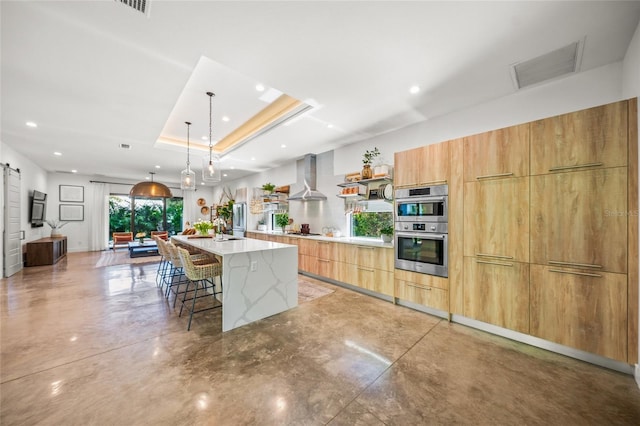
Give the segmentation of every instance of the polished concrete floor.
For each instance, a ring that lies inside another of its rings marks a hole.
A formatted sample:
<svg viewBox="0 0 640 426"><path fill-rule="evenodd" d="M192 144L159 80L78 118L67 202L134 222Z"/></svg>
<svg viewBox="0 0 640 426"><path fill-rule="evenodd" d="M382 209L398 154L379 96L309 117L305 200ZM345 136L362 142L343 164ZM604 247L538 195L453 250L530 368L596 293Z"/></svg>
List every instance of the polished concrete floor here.
<svg viewBox="0 0 640 426"><path fill-rule="evenodd" d="M514 342L341 288L326 296L307 302L292 310L223 334L219 310L196 315L190 332L186 331L187 320L171 308L155 285L155 265L125 265L95 268L99 253L73 253L54 267L27 268L12 278L0 281L1 321L0 425L11 425L409 425L467 424L476 425L640 425L640 391L632 377Z"/></svg>

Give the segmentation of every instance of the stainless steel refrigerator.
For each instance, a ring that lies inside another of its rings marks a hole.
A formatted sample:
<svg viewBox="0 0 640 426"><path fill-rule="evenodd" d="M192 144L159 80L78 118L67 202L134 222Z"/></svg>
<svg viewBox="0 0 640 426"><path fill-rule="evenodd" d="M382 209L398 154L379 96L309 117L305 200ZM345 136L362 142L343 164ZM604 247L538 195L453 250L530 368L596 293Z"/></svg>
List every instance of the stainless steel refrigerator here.
<svg viewBox="0 0 640 426"><path fill-rule="evenodd" d="M233 235L237 237L244 237L246 229L247 223L247 216L246 218L247 207L246 203L235 203L233 206L232 225Z"/></svg>

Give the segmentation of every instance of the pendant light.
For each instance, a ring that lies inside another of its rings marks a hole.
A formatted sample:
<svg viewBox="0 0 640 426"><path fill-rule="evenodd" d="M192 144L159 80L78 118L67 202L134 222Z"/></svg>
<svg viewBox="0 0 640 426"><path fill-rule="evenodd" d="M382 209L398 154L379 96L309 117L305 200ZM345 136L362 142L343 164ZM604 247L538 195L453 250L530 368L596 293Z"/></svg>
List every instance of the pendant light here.
<svg viewBox="0 0 640 426"><path fill-rule="evenodd" d="M181 172L181 190L195 190L195 174L190 168L190 137L189 133L191 122L185 122L187 125L187 165L186 169Z"/></svg>
<svg viewBox="0 0 640 426"><path fill-rule="evenodd" d="M130 191L130 197L158 198L172 198L172 194L169 188L165 185L161 183L153 181L154 172L149 172L151 175L151 181L143 181L138 183L134 185Z"/></svg>
<svg viewBox="0 0 640 426"><path fill-rule="evenodd" d="M212 98L216 95L212 92L205 92L209 97L209 153L208 157L203 157L202 179L206 182L221 182L221 172L219 162L219 157L213 155L212 128Z"/></svg>

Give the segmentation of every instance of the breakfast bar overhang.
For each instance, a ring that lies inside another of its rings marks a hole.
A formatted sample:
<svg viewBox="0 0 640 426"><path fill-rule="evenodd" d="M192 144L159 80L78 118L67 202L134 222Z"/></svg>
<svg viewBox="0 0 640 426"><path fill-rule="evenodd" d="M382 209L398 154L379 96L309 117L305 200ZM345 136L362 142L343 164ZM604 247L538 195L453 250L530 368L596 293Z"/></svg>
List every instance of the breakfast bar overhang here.
<svg viewBox="0 0 640 426"><path fill-rule="evenodd" d="M297 246L251 239L234 239L217 241L213 238L195 238L184 235L172 236L172 241L178 245L193 247L200 251L215 255L222 261L222 331L227 331L290 309L298 305L298 265Z"/></svg>

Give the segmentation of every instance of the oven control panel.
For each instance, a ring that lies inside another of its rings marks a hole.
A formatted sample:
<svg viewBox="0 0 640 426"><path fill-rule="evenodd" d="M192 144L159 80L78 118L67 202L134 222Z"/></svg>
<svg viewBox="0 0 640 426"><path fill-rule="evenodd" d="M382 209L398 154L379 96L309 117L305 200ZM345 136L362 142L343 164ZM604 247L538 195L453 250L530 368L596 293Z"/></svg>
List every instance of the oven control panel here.
<svg viewBox="0 0 640 426"><path fill-rule="evenodd" d="M448 233L448 223L442 223L426 222L422 223L400 222L395 222L395 230L403 232L430 233Z"/></svg>

